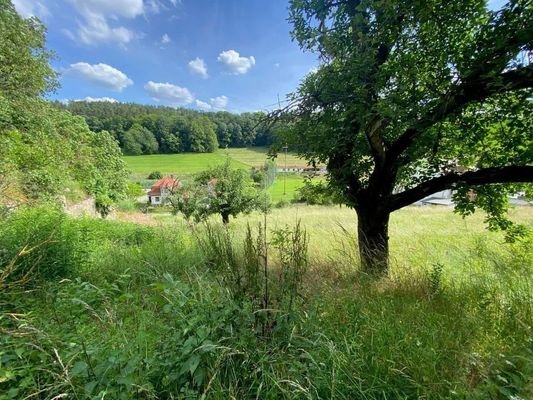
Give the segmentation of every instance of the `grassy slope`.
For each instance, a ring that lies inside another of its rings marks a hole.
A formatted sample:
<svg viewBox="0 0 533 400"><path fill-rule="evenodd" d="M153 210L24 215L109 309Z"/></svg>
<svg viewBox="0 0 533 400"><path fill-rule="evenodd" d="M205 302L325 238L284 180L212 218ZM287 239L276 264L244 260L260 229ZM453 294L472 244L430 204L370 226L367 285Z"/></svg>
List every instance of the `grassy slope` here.
<svg viewBox="0 0 533 400"><path fill-rule="evenodd" d="M28 295L0 293L0 304L8 305L0 325L13 335L0 335L1 377L0 398L23 398L39 391L44 399L66 394L73 398L166 398L249 399L417 399L492 399L528 398L532 394L531 373L533 362L530 339L533 320L531 305L531 272L533 257L526 243L510 246L502 243L502 234L484 231L482 214L463 220L444 207L408 208L394 214L391 223L393 278L370 283L355 272L353 238L356 216L346 208L301 207L274 210L268 217L269 230L279 230L301 218L310 235L310 266L291 321L278 324L272 339L254 338L254 314L229 298L225 269L210 270L195 238L183 221L166 217L161 228L137 227L121 223L85 220L61 224L46 220L46 214L39 212L40 224L29 224L26 219L0 224L0 238L23 245L34 225L39 238L47 239L50 232L62 231L62 237L78 230L82 236L66 246L51 240L57 250L46 253L51 268L74 251L83 263L70 280L54 280ZM254 214L231 221L229 228L239 249L247 222L255 226L263 216ZM513 219L533 225L533 214L531 208L512 209ZM276 250L270 251L271 262L276 262Z"/></svg>

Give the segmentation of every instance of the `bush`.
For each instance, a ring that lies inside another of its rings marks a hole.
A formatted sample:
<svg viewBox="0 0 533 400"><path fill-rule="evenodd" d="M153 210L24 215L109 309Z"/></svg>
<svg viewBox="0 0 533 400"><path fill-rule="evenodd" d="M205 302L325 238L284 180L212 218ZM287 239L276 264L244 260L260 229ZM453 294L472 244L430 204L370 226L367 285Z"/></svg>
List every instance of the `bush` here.
<svg viewBox="0 0 533 400"><path fill-rule="evenodd" d="M147 179L154 180L163 178L163 176L161 172L159 171L153 171L148 175Z"/></svg>
<svg viewBox="0 0 533 400"><path fill-rule="evenodd" d="M142 187L139 183L135 182L128 182L127 189L127 193L126 193L128 198L134 198L139 197L144 195L145 193Z"/></svg>
<svg viewBox="0 0 533 400"><path fill-rule="evenodd" d="M322 182L312 183L311 179L306 179L303 186L299 188L296 197L296 201L301 202L305 202L310 205L327 205L340 204L339 197L332 189Z"/></svg>
<svg viewBox="0 0 533 400"><path fill-rule="evenodd" d="M82 222L68 219L62 211L51 207L42 206L37 208L24 208L3 217L0 226L0 275L9 269L9 276L6 283L15 281L32 282L38 280L52 280L73 275L78 268L86 263L92 237L90 231L81 227Z"/></svg>

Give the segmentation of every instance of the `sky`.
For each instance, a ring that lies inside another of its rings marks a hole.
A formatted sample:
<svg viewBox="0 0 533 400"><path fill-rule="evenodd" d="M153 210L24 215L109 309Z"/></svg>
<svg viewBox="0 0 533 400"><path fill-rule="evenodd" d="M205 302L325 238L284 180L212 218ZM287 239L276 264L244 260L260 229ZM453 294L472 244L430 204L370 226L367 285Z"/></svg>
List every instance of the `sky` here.
<svg viewBox="0 0 533 400"><path fill-rule="evenodd" d="M232 112L267 111L275 108L279 98L282 102L287 93L295 91L301 79L319 64L316 55L304 52L291 40L287 0L12 0L19 14L25 17L36 16L47 26L47 46L57 55L51 64L60 74L60 88L49 97L61 101L84 100L93 101L100 100L183 107L207 111L226 110ZM499 8L504 0L491 0L491 8Z"/></svg>
<svg viewBox="0 0 533 400"><path fill-rule="evenodd" d="M60 89L49 97L63 101L104 99L114 101L183 107L201 110L227 110L233 112L269 110L288 93L295 90L300 80L319 63L315 55L301 51L296 43L291 40L286 0L13 0L16 10L25 17L38 16L47 27L47 47L57 55L51 64L60 74Z"/></svg>

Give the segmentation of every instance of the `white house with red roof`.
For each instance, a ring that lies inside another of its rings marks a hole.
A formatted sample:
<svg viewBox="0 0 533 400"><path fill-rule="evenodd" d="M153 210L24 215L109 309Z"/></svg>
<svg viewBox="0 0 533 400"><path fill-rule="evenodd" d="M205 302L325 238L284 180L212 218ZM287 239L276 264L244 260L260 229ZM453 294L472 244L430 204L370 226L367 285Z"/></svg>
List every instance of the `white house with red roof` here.
<svg viewBox="0 0 533 400"><path fill-rule="evenodd" d="M164 204L172 193L181 186L181 181L177 180L171 176L166 176L153 184L148 194L148 200L149 204L154 205L159 205Z"/></svg>

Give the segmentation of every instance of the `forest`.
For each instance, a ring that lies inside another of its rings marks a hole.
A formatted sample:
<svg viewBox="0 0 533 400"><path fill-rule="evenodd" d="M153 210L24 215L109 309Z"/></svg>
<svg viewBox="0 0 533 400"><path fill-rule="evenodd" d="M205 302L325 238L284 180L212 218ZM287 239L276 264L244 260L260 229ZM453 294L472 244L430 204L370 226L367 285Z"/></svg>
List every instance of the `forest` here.
<svg viewBox="0 0 533 400"><path fill-rule="evenodd" d="M161 154L188 152L200 153L213 152L218 148L255 146L269 146L275 141L275 129L279 129L279 123L275 126L267 121L266 114L260 112L235 114L224 111L214 112L202 112L189 109L103 102L74 101L65 105L55 101L54 106L85 118L90 129L95 132L108 131L118 141L124 155Z"/></svg>

